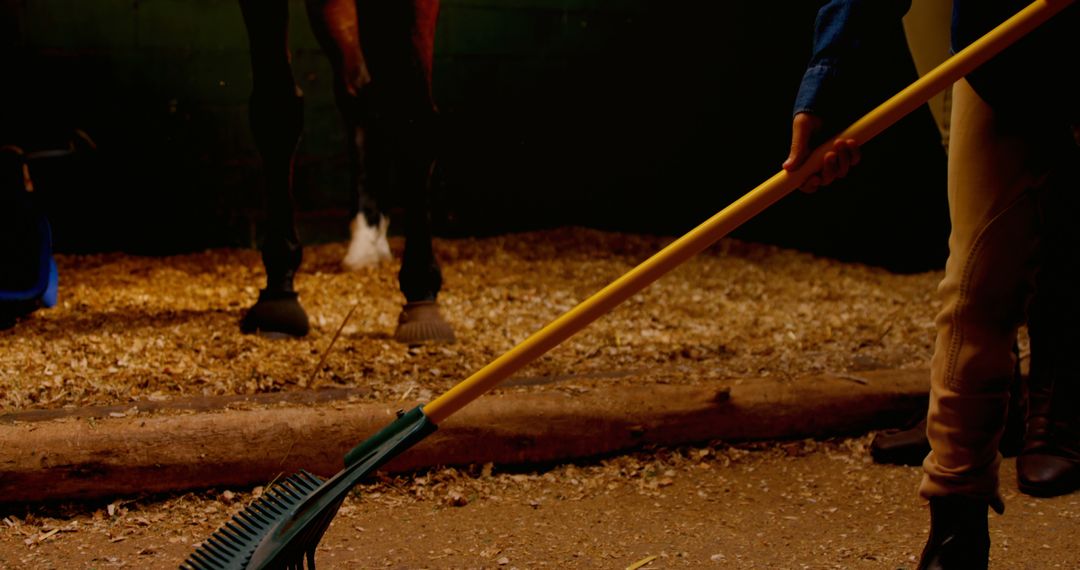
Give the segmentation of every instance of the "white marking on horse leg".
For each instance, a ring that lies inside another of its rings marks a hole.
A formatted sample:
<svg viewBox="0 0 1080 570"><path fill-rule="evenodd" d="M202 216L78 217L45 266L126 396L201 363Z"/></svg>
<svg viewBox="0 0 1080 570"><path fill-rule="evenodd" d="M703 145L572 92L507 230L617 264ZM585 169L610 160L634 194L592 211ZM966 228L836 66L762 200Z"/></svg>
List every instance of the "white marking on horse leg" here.
<svg viewBox="0 0 1080 570"><path fill-rule="evenodd" d="M368 225L363 213L359 213L350 224L351 240L346 254L341 263L346 270L353 270L376 265L382 261L391 259L391 254L386 236L388 221L385 216L380 216L380 223L374 227Z"/></svg>
<svg viewBox="0 0 1080 570"><path fill-rule="evenodd" d="M389 224L389 219L385 216L381 214L378 229L378 234L375 243L376 250L379 256L380 260L388 260L392 259L392 255L390 249L387 237L387 233Z"/></svg>

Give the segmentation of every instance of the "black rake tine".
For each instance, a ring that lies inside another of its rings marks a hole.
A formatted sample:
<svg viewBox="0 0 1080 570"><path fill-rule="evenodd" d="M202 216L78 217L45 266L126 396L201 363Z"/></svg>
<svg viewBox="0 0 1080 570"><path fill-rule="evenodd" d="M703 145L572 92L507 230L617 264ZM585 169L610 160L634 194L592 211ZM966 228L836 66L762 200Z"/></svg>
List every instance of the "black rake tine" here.
<svg viewBox="0 0 1080 570"><path fill-rule="evenodd" d="M225 527L229 528L232 532L238 536L247 538L245 537L256 532L252 529L248 528L246 524L241 522L237 517L235 517L225 523Z"/></svg>
<svg viewBox="0 0 1080 570"><path fill-rule="evenodd" d="M212 547L225 554L231 556L230 550L233 550L229 545L216 534L208 538L204 543L208 543Z"/></svg>
<svg viewBox="0 0 1080 570"><path fill-rule="evenodd" d="M215 564L223 566L228 563L229 557L225 556L209 547L207 547L204 542L204 548L202 550L203 555Z"/></svg>
<svg viewBox="0 0 1080 570"><path fill-rule="evenodd" d="M273 507L287 510L289 506L286 501L281 498L280 493L276 489L272 489L263 496L267 498L268 505Z"/></svg>
<svg viewBox="0 0 1080 570"><path fill-rule="evenodd" d="M249 508L265 519L264 524L270 525L277 518L277 514L274 509L271 508L272 505L267 501L261 499L251 504Z"/></svg>
<svg viewBox="0 0 1080 570"><path fill-rule="evenodd" d="M282 513L278 512L269 501L262 501L253 503L252 507L267 519L266 524L269 525L273 523Z"/></svg>
<svg viewBox="0 0 1080 570"><path fill-rule="evenodd" d="M265 524L253 515L249 508L245 508L239 512L235 518L240 519L250 526L260 528Z"/></svg>
<svg viewBox="0 0 1080 570"><path fill-rule="evenodd" d="M214 535L221 535L222 540L227 539L229 542L238 543L243 541L245 537L243 533L237 533L234 529L229 527L229 522L226 522L221 528L221 532Z"/></svg>
<svg viewBox="0 0 1080 570"><path fill-rule="evenodd" d="M302 497L296 494L292 488L279 488L279 492L286 494L293 500L297 501L302 500Z"/></svg>
<svg viewBox="0 0 1080 570"><path fill-rule="evenodd" d="M235 555L223 550L217 545L204 543L204 554L220 561L219 564L227 565L229 561L233 559Z"/></svg>
<svg viewBox="0 0 1080 570"><path fill-rule="evenodd" d="M218 564L212 561L212 559L207 556L201 548L192 553L192 558L198 558L200 563L205 565L212 564Z"/></svg>
<svg viewBox="0 0 1080 570"><path fill-rule="evenodd" d="M215 566L216 567L221 567L221 564L213 561L200 550L196 550L190 557L189 560L193 558L202 566L207 567ZM194 567L189 562L185 562L185 567L190 568Z"/></svg>
<svg viewBox="0 0 1080 570"><path fill-rule="evenodd" d="M210 541L234 553L240 552L240 548L237 544L238 540L226 531L220 533L226 535L231 540L226 540L222 539L216 535L212 535L212 537L205 540Z"/></svg>

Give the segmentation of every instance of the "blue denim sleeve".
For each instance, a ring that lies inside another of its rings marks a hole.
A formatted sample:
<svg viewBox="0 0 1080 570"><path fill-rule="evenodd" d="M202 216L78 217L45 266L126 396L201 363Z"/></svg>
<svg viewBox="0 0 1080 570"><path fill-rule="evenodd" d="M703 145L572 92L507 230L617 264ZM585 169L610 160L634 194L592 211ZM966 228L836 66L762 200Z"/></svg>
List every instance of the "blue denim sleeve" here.
<svg viewBox="0 0 1080 570"><path fill-rule="evenodd" d="M857 98L859 94L846 92L842 87L851 71L846 69L868 39L887 26L894 25L909 10L911 0L829 0L819 9L815 23L813 51L795 100L794 113L807 112L825 116Z"/></svg>

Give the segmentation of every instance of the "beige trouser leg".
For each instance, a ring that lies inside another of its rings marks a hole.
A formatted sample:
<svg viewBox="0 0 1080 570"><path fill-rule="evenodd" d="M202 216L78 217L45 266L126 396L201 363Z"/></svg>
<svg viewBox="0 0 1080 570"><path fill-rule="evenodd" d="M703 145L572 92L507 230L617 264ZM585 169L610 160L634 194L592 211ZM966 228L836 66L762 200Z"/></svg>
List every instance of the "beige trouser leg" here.
<svg viewBox="0 0 1080 570"><path fill-rule="evenodd" d="M1023 322L1026 301L1030 293L1039 223L1034 191L1045 168L1033 137L1012 132L963 79L954 86L949 160L948 194L952 229L949 242L950 253L939 291L945 304L936 319L937 337L931 367L931 393L927 432L933 450L924 462L925 475L919 490L923 497L963 495L987 500L1000 512L1002 505L998 491L999 443L1006 417L1010 383L1014 370L1013 344L1018 326Z"/></svg>

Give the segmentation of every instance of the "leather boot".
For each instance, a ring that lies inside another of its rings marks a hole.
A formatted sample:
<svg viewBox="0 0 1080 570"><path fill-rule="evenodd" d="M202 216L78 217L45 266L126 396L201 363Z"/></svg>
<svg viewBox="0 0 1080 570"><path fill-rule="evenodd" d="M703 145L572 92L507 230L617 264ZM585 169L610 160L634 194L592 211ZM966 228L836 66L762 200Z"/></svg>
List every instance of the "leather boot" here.
<svg viewBox="0 0 1080 570"><path fill-rule="evenodd" d="M1080 375L1073 373L1075 365L1071 358L1075 343L1075 317L1080 310L1071 285L1076 281L1062 268L1075 262L1072 250L1050 249L1042 271L1036 278L1036 288L1040 291L1029 307L1029 332L1033 348L1028 386L1030 406L1027 421L1027 433L1021 453L1017 460L1018 489L1031 496L1048 497L1066 494L1080 488ZM1062 233L1057 236L1060 243L1075 243L1077 238L1068 233Z"/></svg>
<svg viewBox="0 0 1080 570"><path fill-rule="evenodd" d="M1048 352L1040 350L1038 357L1033 354L1031 377L1029 381L1029 412L1027 420L1027 432L1022 450L1017 460L1017 475L1019 489L1030 496L1049 497L1071 493L1080 487L1080 402L1080 378L1068 377L1062 373L1065 364L1059 360L1060 352Z"/></svg>
<svg viewBox="0 0 1080 570"><path fill-rule="evenodd" d="M1039 497L1049 497L1067 494L1080 488L1080 428L1074 405L1070 416L1064 412L1065 405L1057 400L1073 399L1075 404L1075 393L1066 398L1055 390L1033 397L1033 408L1028 420L1028 433L1023 450L1017 460L1017 473L1019 489L1026 494Z"/></svg>
<svg viewBox="0 0 1080 570"><path fill-rule="evenodd" d="M919 466L931 450L926 434L927 423L924 415L914 426L906 429L889 431L877 434L870 444L870 454L875 462L881 464ZM1011 388L1008 418L999 448L1003 455L1009 457L1015 456L1020 452L1025 428L1026 404L1022 387L1023 380L1020 374L1018 365Z"/></svg>
<svg viewBox="0 0 1080 570"><path fill-rule="evenodd" d="M986 569L988 565L990 541L988 530L988 505L986 501L959 496L930 498L931 529L928 540L922 552L917 570L947 570L956 569L971 570Z"/></svg>
<svg viewBox="0 0 1080 570"><path fill-rule="evenodd" d="M1075 222L1080 206L1080 198L1075 191L1080 178L1074 166L1053 173L1046 183L1044 215L1046 228L1042 264L1035 277L1035 294L1028 309L1029 327L1033 347L1030 379L1031 405L1028 420L1028 435L1017 463L1018 484L1021 491L1030 495L1046 497L1069 493L1080 487L1080 380L1074 356L1077 342L1076 324L1080 311L1080 299L1077 295L1075 269L1080 262L1080 231ZM1080 164L1080 147L1073 147L1072 165Z"/></svg>
<svg viewBox="0 0 1080 570"><path fill-rule="evenodd" d="M919 466L930 452L930 446L926 435L927 421L924 417L912 427L901 430L893 430L877 434L873 439L870 445L870 453L875 463L896 465Z"/></svg>

